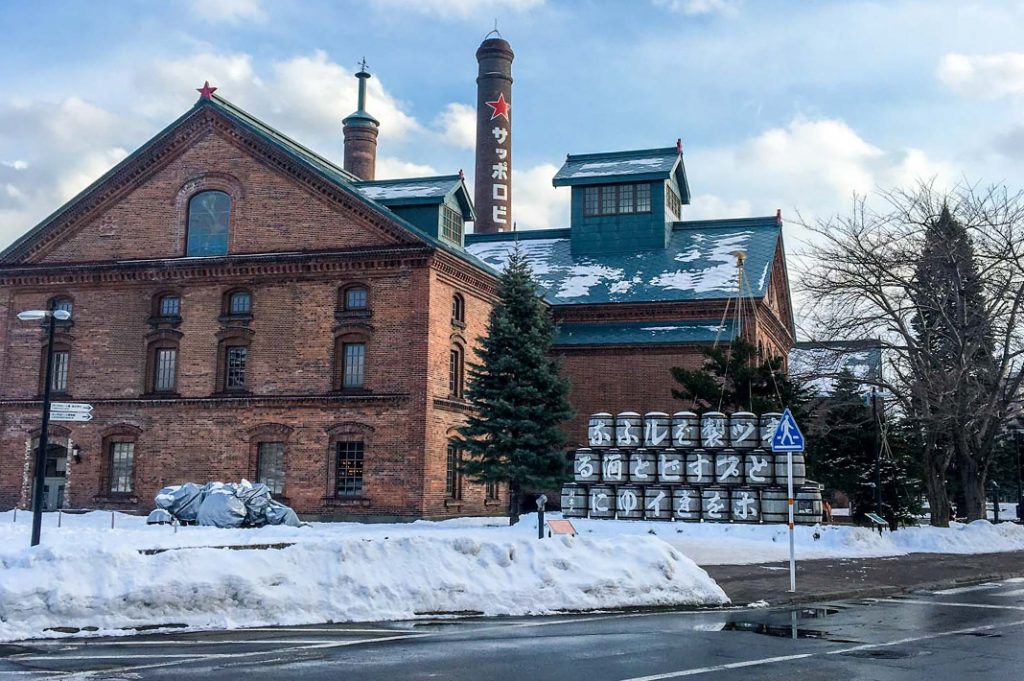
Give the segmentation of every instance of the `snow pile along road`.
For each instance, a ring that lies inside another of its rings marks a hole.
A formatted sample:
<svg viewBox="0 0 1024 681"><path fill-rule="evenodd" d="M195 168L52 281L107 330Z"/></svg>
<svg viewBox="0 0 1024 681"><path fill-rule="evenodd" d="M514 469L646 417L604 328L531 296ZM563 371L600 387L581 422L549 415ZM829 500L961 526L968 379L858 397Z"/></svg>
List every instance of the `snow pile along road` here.
<svg viewBox="0 0 1024 681"><path fill-rule="evenodd" d="M469 528L464 532L397 532L395 536L341 532L338 539L300 540L287 548L234 550L203 547L173 549L150 555L141 553L132 541L57 541L32 549L0 548L0 641L46 636L50 627L98 627L101 631L145 625L181 624L204 628L402 619L433 613L474 611L489 615L519 615L634 606L721 605L729 601L717 584L689 559L656 537L526 539L519 532L495 533L489 538ZM230 531L226 531L222 543L231 543Z"/></svg>

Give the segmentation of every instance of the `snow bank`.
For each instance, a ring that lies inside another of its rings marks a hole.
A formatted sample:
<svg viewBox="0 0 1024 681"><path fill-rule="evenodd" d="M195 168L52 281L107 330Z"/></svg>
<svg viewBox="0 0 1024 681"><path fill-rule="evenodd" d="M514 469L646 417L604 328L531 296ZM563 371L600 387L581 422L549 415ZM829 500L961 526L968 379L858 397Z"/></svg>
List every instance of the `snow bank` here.
<svg viewBox="0 0 1024 681"><path fill-rule="evenodd" d="M726 604L727 596L707 574L682 554L655 536L559 537L538 541L529 522L518 528L487 527L494 522L419 523L387 526L319 524L303 537L303 528L266 528L259 530L221 530L198 528L145 527L136 518L116 517L123 529L109 530L110 514L96 513L84 517L64 516L63 528L45 527L43 546L28 549L27 523L10 524L10 514L0 514L0 641L51 635L50 627L98 627L101 631L146 625L182 624L202 628L404 619L429 614L472 611L490 615L527 615L569 610L646 606ZM238 550L193 546L147 555L138 550L152 543L186 545L195 541L214 545L295 542L284 548Z"/></svg>
<svg viewBox="0 0 1024 681"><path fill-rule="evenodd" d="M916 527L880 534L870 529L850 526L796 526L796 555L798 560L834 558L881 557L905 555L911 553L939 553L970 554L1024 550L1024 527L1010 523L992 524L986 521L977 521L970 524L953 523L949 528ZM763 563L788 560L788 529L783 525L753 525L702 523L695 524L634 521L610 521L574 519L574 523L583 537L596 537L654 533L700 565Z"/></svg>

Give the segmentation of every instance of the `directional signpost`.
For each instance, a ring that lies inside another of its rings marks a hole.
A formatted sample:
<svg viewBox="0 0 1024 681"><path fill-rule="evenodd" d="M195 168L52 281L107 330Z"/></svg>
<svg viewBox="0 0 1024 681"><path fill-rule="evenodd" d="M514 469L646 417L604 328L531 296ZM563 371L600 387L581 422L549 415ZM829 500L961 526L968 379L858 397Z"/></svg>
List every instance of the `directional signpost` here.
<svg viewBox="0 0 1024 681"><path fill-rule="evenodd" d="M791 592L796 592L795 537L794 512L793 460L792 453L804 451L804 438L798 427L790 410L786 408L780 420L772 437L771 444L772 451L776 453L787 452L787 475L790 563L790 574Z"/></svg>
<svg viewBox="0 0 1024 681"><path fill-rule="evenodd" d="M92 415L93 405L85 403L75 403L53 402L50 409L50 419L54 421L77 422L87 422L92 420Z"/></svg>

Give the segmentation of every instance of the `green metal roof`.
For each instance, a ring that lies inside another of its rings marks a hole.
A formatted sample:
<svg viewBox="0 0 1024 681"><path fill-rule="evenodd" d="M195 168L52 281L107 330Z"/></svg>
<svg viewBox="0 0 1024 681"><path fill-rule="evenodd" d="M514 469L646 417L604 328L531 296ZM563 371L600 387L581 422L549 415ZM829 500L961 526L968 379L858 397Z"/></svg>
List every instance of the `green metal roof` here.
<svg viewBox="0 0 1024 681"><path fill-rule="evenodd" d="M727 320L721 324L715 322L695 320L677 321L604 323L582 323L560 324L554 344L557 347L611 345L689 344L698 343L729 342L737 337L734 320Z"/></svg>
<svg viewBox="0 0 1024 681"><path fill-rule="evenodd" d="M737 295L738 285L735 251L746 252L744 269L749 297L764 298L772 265L781 239L781 223L775 216L755 218L675 222L667 249L597 255L572 255L569 230L543 230L466 236L466 249L499 272L503 268L510 252L518 246L525 254L536 278L545 291L545 297L552 305L571 305L703 300L728 298Z"/></svg>
<svg viewBox="0 0 1024 681"><path fill-rule="evenodd" d="M680 189L682 203L689 204L690 194L681 152L678 147L652 149L568 155L564 164L552 179L554 187L568 186L663 180L674 176Z"/></svg>
<svg viewBox="0 0 1024 681"><path fill-rule="evenodd" d="M358 181L353 185L370 199L387 206L438 205L450 199L460 205L464 220L475 220L475 215L469 193L462 176L452 175L386 180Z"/></svg>

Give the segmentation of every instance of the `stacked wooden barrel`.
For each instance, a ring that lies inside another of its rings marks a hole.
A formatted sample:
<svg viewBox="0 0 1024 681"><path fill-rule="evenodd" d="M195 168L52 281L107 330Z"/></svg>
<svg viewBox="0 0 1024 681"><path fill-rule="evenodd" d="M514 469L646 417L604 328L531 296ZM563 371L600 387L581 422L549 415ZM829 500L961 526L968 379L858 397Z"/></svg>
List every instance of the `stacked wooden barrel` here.
<svg viewBox="0 0 1024 681"><path fill-rule="evenodd" d="M787 454L772 454L769 443L782 414L738 412L730 415L712 410L699 415L685 410L670 415L663 412L635 413L596 413L589 418L588 446L576 450L574 458L574 482L562 488L562 512L567 517L578 517L750 523L787 522ZM796 523L813 524L821 521L821 494L816 486L806 484L805 462L802 454L793 454Z"/></svg>

